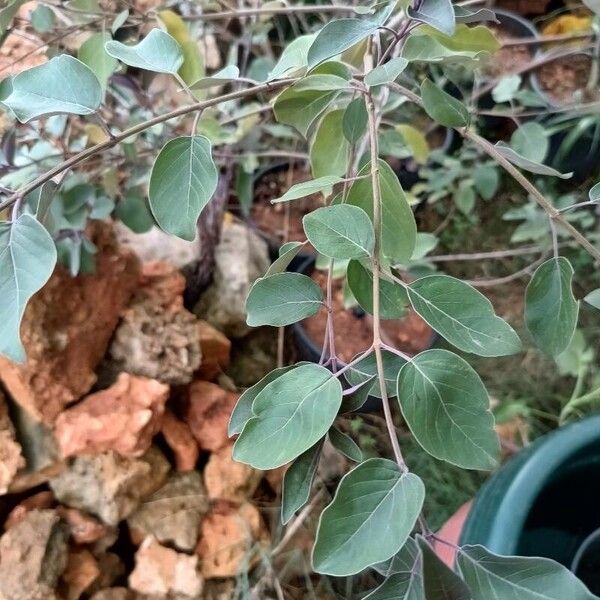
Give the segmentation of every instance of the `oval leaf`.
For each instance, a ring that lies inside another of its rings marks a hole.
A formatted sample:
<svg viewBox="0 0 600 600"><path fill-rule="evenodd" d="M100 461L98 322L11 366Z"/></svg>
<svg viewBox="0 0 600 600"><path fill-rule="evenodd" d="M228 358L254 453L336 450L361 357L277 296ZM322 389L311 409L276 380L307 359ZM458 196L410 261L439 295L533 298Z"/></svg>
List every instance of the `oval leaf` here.
<svg viewBox="0 0 600 600"><path fill-rule="evenodd" d="M328 190L340 182L344 181L342 177L331 175L327 175L312 180L295 184L289 188L287 192L281 196L270 201L274 204L282 202L286 202L297 199Z"/></svg>
<svg viewBox="0 0 600 600"><path fill-rule="evenodd" d="M408 65L408 60L402 57L396 57L384 64L376 67L365 76L364 81L367 86L373 87L390 83L396 80Z"/></svg>
<svg viewBox="0 0 600 600"><path fill-rule="evenodd" d="M81 46L78 52L78 57L83 63L87 65L96 76L103 90L105 90L109 79L118 66L118 61L106 53L105 48L105 44L113 38L106 32L98 32L91 35Z"/></svg>
<svg viewBox="0 0 600 600"><path fill-rule="evenodd" d="M342 125L345 111L340 109L332 111L326 114L317 128L310 150L310 161L312 173L315 178L331 175L340 176L346 172L348 159L348 142L343 136L343 130Z"/></svg>
<svg viewBox="0 0 600 600"><path fill-rule="evenodd" d="M412 19L427 24L441 32L447 35L453 35L456 23L456 19L453 6L451 0L424 0L420 5L418 11L409 6L407 10L407 15Z"/></svg>
<svg viewBox="0 0 600 600"><path fill-rule="evenodd" d="M489 400L487 392L479 377L466 361L449 351L438 349L433 349L420 354L402 367L399 373L397 394L402 412L415 438L424 449L434 457L467 469L490 469L496 466L499 454L499 444L494 428L494 420L489 408Z"/></svg>
<svg viewBox="0 0 600 600"><path fill-rule="evenodd" d="M308 239L318 252L331 258L341 259L369 257L374 247L374 231L368 215L359 207L340 204L317 209L303 217L303 226Z"/></svg>
<svg viewBox="0 0 600 600"><path fill-rule="evenodd" d="M343 477L337 489L333 500L321 514L313 555L313 565L316 572L337 576L348 576L359 572L371 565L387 560L397 553L407 540L421 511L425 493L423 482L413 473L402 473L396 464L387 459L373 458L362 463Z"/></svg>
<svg viewBox="0 0 600 600"><path fill-rule="evenodd" d="M449 342L461 350L482 356L493 357L513 354L521 350L521 343L515 331L502 319L495 315L491 302L483 295L468 284L453 277L442 275L432 275L420 279L407 286L408 295L414 309L426 322Z"/></svg>
<svg viewBox="0 0 600 600"><path fill-rule="evenodd" d="M329 430L328 436L332 446L338 450L342 454L349 459L356 462L362 462L362 452L360 448L351 437L334 427Z"/></svg>
<svg viewBox="0 0 600 600"><path fill-rule="evenodd" d="M581 581L565 567L550 559L533 557L499 556L490 552L481 545L462 547L458 554L458 564L462 575L471 590L472 600L489 600L490 598L528 600L597 600L597 596L590 593Z"/></svg>
<svg viewBox="0 0 600 600"><path fill-rule="evenodd" d="M563 179L567 179L571 177L573 173L561 173L555 169L546 165L535 162L518 153L514 149L502 142L497 142L494 147L498 153L511 163L520 168L536 174L558 177Z"/></svg>
<svg viewBox="0 0 600 600"><path fill-rule="evenodd" d="M143 39L136 45L126 45L117 41L110 41L105 44L105 50L111 56L130 66L154 72L176 74L183 63L184 57L180 46L172 36L156 27Z"/></svg>
<svg viewBox="0 0 600 600"><path fill-rule="evenodd" d="M304 364L282 375L267 385L255 398L252 407L253 416L248 420L234 446L233 453L234 459L262 470L278 468L296 458L311 447L325 435L335 419L342 400L342 388L339 380L323 367L311 364Z"/></svg>
<svg viewBox="0 0 600 600"><path fill-rule="evenodd" d="M374 380L369 393L377 398L381 398L379 381L376 379L377 375L377 369L375 353L371 353L348 369L345 374L345 378L353 387L369 381ZM397 389L397 380L398 374L402 366L406 363L405 359L384 349L382 356L384 375L388 397L395 397Z"/></svg>
<svg viewBox="0 0 600 600"><path fill-rule="evenodd" d="M96 112L102 100L102 89L98 80L92 71L78 59L68 55L59 55L46 63L21 72L10 80L9 91L0 101L12 110L18 120L23 123L42 116L62 113L86 115Z"/></svg>
<svg viewBox="0 0 600 600"><path fill-rule="evenodd" d="M542 264L535 272L526 290L525 299L525 319L527 327L538 347L551 356L556 357L566 349L572 338L577 324L579 305L572 292L572 280L574 272L570 262L565 257L551 258Z"/></svg>
<svg viewBox="0 0 600 600"><path fill-rule="evenodd" d="M149 188L149 201L152 212L159 226L165 231L186 240L191 241L195 238L197 222L201 212L213 195L217 185L218 172L212 158L210 141L204 136L180 137L169 141L161 150L153 165Z"/></svg>
<svg viewBox="0 0 600 600"><path fill-rule="evenodd" d="M25 350L20 340L20 325L28 301L49 279L55 266L57 257L55 245L47 230L32 215L22 214L12 225L6 222L0 223L0 298L0 354L16 362L24 362L26 358Z"/></svg>
<svg viewBox="0 0 600 600"><path fill-rule="evenodd" d="M236 65L229 65L210 76L204 77L200 79L191 85L189 89L196 90L207 89L216 86L222 85L236 81L239 77L240 74L239 69Z"/></svg>
<svg viewBox="0 0 600 600"><path fill-rule="evenodd" d="M458 100L439 88L432 82L426 78L421 85L421 92L424 108L428 115L436 122L447 127L464 127L468 125L469 121L469 113L465 105Z"/></svg>
<svg viewBox="0 0 600 600"><path fill-rule="evenodd" d="M365 133L367 129L368 116L363 98L358 97L351 101L346 108L342 124L344 136L351 144L356 143Z"/></svg>
<svg viewBox="0 0 600 600"><path fill-rule="evenodd" d="M316 313L322 305L323 296L320 286L309 277L303 274L286 272L276 274L257 280L251 288L246 302L247 322L250 326L270 325L278 327L288 325L308 317Z"/></svg>

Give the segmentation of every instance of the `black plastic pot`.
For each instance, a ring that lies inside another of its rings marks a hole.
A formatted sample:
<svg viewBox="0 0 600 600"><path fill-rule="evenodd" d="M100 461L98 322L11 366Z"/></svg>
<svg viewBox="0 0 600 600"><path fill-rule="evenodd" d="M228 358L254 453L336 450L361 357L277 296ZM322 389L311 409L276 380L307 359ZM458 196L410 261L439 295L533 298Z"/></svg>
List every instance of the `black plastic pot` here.
<svg viewBox="0 0 600 600"><path fill-rule="evenodd" d="M483 487L474 502L461 536L461 544L483 544L493 552L506 555L544 556L555 560L572 569L588 586L593 593L600 594L600 445L600 414L564 427L540 438L505 465Z"/></svg>
<svg viewBox="0 0 600 600"><path fill-rule="evenodd" d="M322 347L315 343L308 335L301 321L291 325L294 336L294 340L298 355L298 359L311 362L318 363L321 357L322 351ZM381 399L375 396L369 395L360 412L379 412L381 409ZM295 268L288 269L310 276L315 268L315 257L313 256L307 259L301 264ZM439 336L436 332L432 330L431 340L423 351L431 348L437 343ZM345 366L345 363L339 361L339 367Z"/></svg>

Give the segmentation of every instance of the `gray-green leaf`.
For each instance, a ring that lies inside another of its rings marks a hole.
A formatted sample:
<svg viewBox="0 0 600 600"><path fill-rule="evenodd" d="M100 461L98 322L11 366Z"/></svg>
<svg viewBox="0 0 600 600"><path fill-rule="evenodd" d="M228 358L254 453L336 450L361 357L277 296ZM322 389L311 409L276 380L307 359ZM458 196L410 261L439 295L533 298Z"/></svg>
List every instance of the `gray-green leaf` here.
<svg viewBox="0 0 600 600"><path fill-rule="evenodd" d="M344 137L352 144L356 143L365 133L367 128L368 116L365 104L363 99L359 97L352 100L346 108L342 124L343 128Z"/></svg>
<svg viewBox="0 0 600 600"><path fill-rule="evenodd" d="M310 148L310 161L313 177L334 176L341 176L346 172L348 157L348 142L343 136L342 124L345 110L339 109L327 113L320 122Z"/></svg>
<svg viewBox="0 0 600 600"><path fill-rule="evenodd" d="M234 446L233 453L234 459L260 469L274 469L291 461L310 448L325 435L335 419L342 400L342 388L340 382L326 368L313 364L303 364L280 376L265 386L258 394L252 404L252 416L246 423Z"/></svg>
<svg viewBox="0 0 600 600"><path fill-rule="evenodd" d="M240 74L239 69L236 65L228 65L216 73L206 77L203 77L191 85L189 89L196 90L208 89L212 87L222 85L236 81L238 79Z"/></svg>
<svg viewBox="0 0 600 600"><path fill-rule="evenodd" d="M316 572L337 576L348 576L359 572L369 566L391 558L405 543L421 511L425 492L423 482L413 473L402 473L396 464L387 459L373 458L362 463L342 478L333 500L323 512L320 519L313 555L313 565Z"/></svg>
<svg viewBox="0 0 600 600"><path fill-rule="evenodd" d="M78 58L91 69L99 81L103 91L106 90L107 82L118 66L118 61L105 51L105 44L113 38L106 32L98 32L93 34L83 42L78 52Z"/></svg>
<svg viewBox="0 0 600 600"><path fill-rule="evenodd" d="M24 123L41 116L64 113L86 115L94 113L98 108L102 100L102 91L99 81L91 70L79 60L69 55L62 54L43 64L21 72L10 80L5 80L2 87L4 94L0 101L12 110L18 120Z"/></svg>
<svg viewBox="0 0 600 600"><path fill-rule="evenodd" d="M538 267L526 289L525 300L525 319L527 327L538 346L545 352L554 357L558 355L567 348L573 336L577 323L579 304L573 295L572 288L573 269L568 259L564 257L557 257L548 260Z"/></svg>
<svg viewBox="0 0 600 600"><path fill-rule="evenodd" d="M390 83L396 80L400 74L404 71L408 64L408 60L402 57L396 57L384 64L376 67L365 76L364 81L367 86L373 87Z"/></svg>
<svg viewBox="0 0 600 600"><path fill-rule="evenodd" d="M274 204L282 202L286 202L331 189L335 185L343 181L343 178L336 175L327 175L307 181L295 184L289 188L289 190L279 197L270 201Z"/></svg>
<svg viewBox="0 0 600 600"><path fill-rule="evenodd" d="M600 288L594 290L588 294L584 297L584 301L596 308L600 310Z"/></svg>
<svg viewBox="0 0 600 600"><path fill-rule="evenodd" d="M217 186L218 172L212 158L210 141L205 136L185 136L170 140L161 150L153 165L149 188L149 201L152 212L159 226L165 231L186 240L192 241L196 235L196 225L201 212L210 200Z"/></svg>
<svg viewBox="0 0 600 600"><path fill-rule="evenodd" d="M379 381L376 379L377 371L375 352L372 352L347 370L345 374L347 381L353 386L373 380L369 393L379 398L381 397ZM395 397L397 390L397 382L398 374L402 366L406 363L405 359L384 349L382 353L384 376L388 397Z"/></svg>
<svg viewBox="0 0 600 600"><path fill-rule="evenodd" d="M136 45L127 45L117 41L108 41L105 45L106 52L111 56L130 66L154 72L176 74L183 63L184 57L181 47L172 36L158 28L154 28Z"/></svg>
<svg viewBox="0 0 600 600"><path fill-rule="evenodd" d="M419 571L413 572L405 572L397 573L388 577L380 586L364 598L364 600L425 600L422 578Z"/></svg>
<svg viewBox="0 0 600 600"><path fill-rule="evenodd" d="M415 438L424 449L434 457L464 468L485 470L496 467L499 455L499 444L494 428L494 420L489 408L489 400L487 392L477 373L460 357L446 350L434 349L423 352L404 365L399 372L397 394L402 412Z"/></svg>
<svg viewBox="0 0 600 600"><path fill-rule="evenodd" d="M288 242L280 247L280 253L278 257L269 267L265 274L265 277L278 273L284 272L288 267L292 261L301 251L305 247L306 243L298 242Z"/></svg>
<svg viewBox="0 0 600 600"><path fill-rule="evenodd" d="M320 286L308 276L302 274L285 272L274 274L256 281L249 292L246 303L248 325L254 327L262 325L269 325L278 327L288 325L308 317L318 312L322 304L323 296Z"/></svg>
<svg viewBox="0 0 600 600"><path fill-rule="evenodd" d="M335 448L346 457L351 460L357 462L362 462L362 452L360 448L351 437L332 426L328 433L329 439L334 448Z"/></svg>
<svg viewBox="0 0 600 600"><path fill-rule="evenodd" d="M507 600L597 600L597 596L590 593L584 585L576 576L563 566L550 559L534 557L500 556L492 553L480 545L462 547L458 554L458 565L463 576L471 591L471 600L488 600L492 598Z"/></svg>
<svg viewBox="0 0 600 600"><path fill-rule="evenodd" d="M470 118L468 110L464 104L441 89L428 79L425 79L421 85L421 92L424 108L428 115L435 121L447 127L464 127L468 125Z"/></svg>
<svg viewBox="0 0 600 600"><path fill-rule="evenodd" d="M283 480L282 488L281 515L282 524L287 524L291 519L296 511L300 509L308 500L316 472L320 456L322 445L322 441L320 441L299 456L286 471Z"/></svg>
<svg viewBox="0 0 600 600"><path fill-rule="evenodd" d="M316 209L303 218L303 226L308 239L318 252L328 257L338 259L369 258L374 246L374 231L369 217L361 208L354 206L339 204Z"/></svg>
<svg viewBox="0 0 600 600"><path fill-rule="evenodd" d="M32 296L45 284L52 274L57 258L55 244L46 229L30 214L22 214L14 223L0 222L0 296L2 300L0 304L0 354L16 362L22 362L26 360L25 350L20 339L20 325L27 304Z"/></svg>
<svg viewBox="0 0 600 600"><path fill-rule="evenodd" d="M418 10L413 9L410 5L407 10L408 16L412 19L429 25L447 35L452 35L455 29L456 21L454 10L451 0L423 0Z"/></svg>
<svg viewBox="0 0 600 600"><path fill-rule="evenodd" d="M507 160L516 166L527 171L541 175L553 176L565 179L571 178L572 173L561 173L555 169L546 165L533 161L520 154L503 142L498 142L494 146L495 150Z"/></svg>
<svg viewBox="0 0 600 600"><path fill-rule="evenodd" d="M407 286L408 296L414 309L429 325L455 346L461 350L482 356L493 357L513 354L521 350L521 343L515 331L502 319L495 314L493 307L488 299L468 284L453 277L442 275L432 275L417 280Z"/></svg>

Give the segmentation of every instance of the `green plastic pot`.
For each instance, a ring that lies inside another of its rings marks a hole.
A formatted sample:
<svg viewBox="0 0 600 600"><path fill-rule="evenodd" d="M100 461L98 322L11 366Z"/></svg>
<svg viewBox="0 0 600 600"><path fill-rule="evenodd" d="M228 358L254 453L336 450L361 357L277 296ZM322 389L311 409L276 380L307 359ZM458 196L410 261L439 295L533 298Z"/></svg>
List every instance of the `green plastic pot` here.
<svg viewBox="0 0 600 600"><path fill-rule="evenodd" d="M566 426L540 438L506 464L482 488L473 504L461 535L461 544L482 544L495 553L506 555L542 556L553 559L574 570L595 594L600 592L600 546L590 541L597 540L600 527L600 414Z"/></svg>

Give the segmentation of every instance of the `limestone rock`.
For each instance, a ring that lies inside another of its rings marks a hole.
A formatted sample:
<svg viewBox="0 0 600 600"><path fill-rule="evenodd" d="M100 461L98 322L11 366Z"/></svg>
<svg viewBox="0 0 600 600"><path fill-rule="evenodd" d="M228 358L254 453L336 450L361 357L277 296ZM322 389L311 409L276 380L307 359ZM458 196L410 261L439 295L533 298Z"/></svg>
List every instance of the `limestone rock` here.
<svg viewBox="0 0 600 600"><path fill-rule="evenodd" d="M115 526L123 519L133 512L144 498L153 493L163 484L169 470L169 463L158 449L151 447L144 456L136 459L123 457L112 451L93 456L77 456L66 469L50 481L50 486L58 500L62 503L97 516L106 524Z"/></svg>
<svg viewBox="0 0 600 600"><path fill-rule="evenodd" d="M134 592L126 588L120 587L116 588L110 588L104 589L95 593L91 598L91 600L135 600L136 596Z"/></svg>
<svg viewBox="0 0 600 600"><path fill-rule="evenodd" d="M245 337L237 341L232 349L231 360L227 373L239 388L251 387L271 371L277 367L277 329L270 327L262 327L253 330Z"/></svg>
<svg viewBox="0 0 600 600"><path fill-rule="evenodd" d="M125 565L117 554L110 552L105 552L101 553L94 553L97 560L100 573L86 593L90 595L97 591L99 591L114 585L118 578L122 578L126 571Z"/></svg>
<svg viewBox="0 0 600 600"><path fill-rule="evenodd" d="M224 501L214 503L210 513L206 516L201 525L200 540L196 550L201 559L203 576L207 579L212 578L235 577L257 561L259 555L255 552L249 554L249 549L256 544L268 544L268 534L258 510L255 506L249 503L245 503L238 505Z"/></svg>
<svg viewBox="0 0 600 600"><path fill-rule="evenodd" d="M67 567L62 575L60 589L65 600L78 600L93 584L99 577L101 572L98 562L91 552L85 549L79 549L69 553Z"/></svg>
<svg viewBox="0 0 600 600"><path fill-rule="evenodd" d="M4 523L4 529L7 530L23 521L32 510L39 510L48 509L54 506L56 502L52 492L48 491L42 491L26 498L11 510Z"/></svg>
<svg viewBox="0 0 600 600"><path fill-rule="evenodd" d="M187 405L184 417L189 426L201 450L216 451L228 443L227 427L231 413L238 399L239 395L225 390L214 384L203 381L194 381L187 387Z"/></svg>
<svg viewBox="0 0 600 600"><path fill-rule="evenodd" d="M113 533L108 527L96 519L77 509L60 506L56 509L60 516L67 525L71 539L77 544L92 544Z"/></svg>
<svg viewBox="0 0 600 600"><path fill-rule="evenodd" d="M134 252L143 262L156 261L162 261L171 264L180 269L197 260L199 253L199 245L197 241L189 242L165 233L157 227L153 227L150 231L142 234L135 234L131 230L121 223L116 223L115 230L120 243Z"/></svg>
<svg viewBox="0 0 600 600"><path fill-rule="evenodd" d="M263 477L263 473L254 469L248 465L232 460L232 443L211 454L203 472L204 483L210 499L222 499L234 501L244 501L251 497Z"/></svg>
<svg viewBox="0 0 600 600"><path fill-rule="evenodd" d="M133 514L127 520L134 543L139 544L145 538L150 535L162 544L172 546L181 551L193 551L197 543L199 527L202 518L208 509L208 501L201 476L196 470L185 473L173 473L159 490L147 498Z"/></svg>
<svg viewBox="0 0 600 600"><path fill-rule="evenodd" d="M25 312L21 328L21 335L27 354L27 362L21 365L0 357L0 378L13 398L36 417L47 423L52 423L65 406L87 393L97 379L94 370L104 355L121 313L138 284L138 260L132 253L119 248L116 244L110 227L104 223L97 223L89 234L98 250L96 257L96 271L92 274L81 274L73 279L65 269L58 267L46 285L30 301Z"/></svg>
<svg viewBox="0 0 600 600"><path fill-rule="evenodd" d="M197 443L191 432L189 426L184 422L178 419L172 412L167 410L164 415L161 432L167 444L172 451L175 459L175 464L176 470L182 472L194 470L199 456L199 451Z"/></svg>
<svg viewBox="0 0 600 600"><path fill-rule="evenodd" d="M135 567L129 578L129 584L132 589L140 593L163 598L174 597L180 600L199 600L202 596L203 581L200 571L198 556L184 554L163 546L151 537L147 537L142 543L135 556Z"/></svg>
<svg viewBox="0 0 600 600"><path fill-rule="evenodd" d="M222 333L206 321L199 320L200 341L202 354L202 361L200 366L195 375L197 379L202 379L212 381L228 367L230 361L231 341Z"/></svg>
<svg viewBox="0 0 600 600"><path fill-rule="evenodd" d="M33 510L22 521L7 531L0 539L0 596L5 600L49 600L55 597L54 592L59 578L67 564L67 532L55 510Z"/></svg>
<svg viewBox="0 0 600 600"><path fill-rule="evenodd" d="M245 301L249 291L256 278L262 277L270 264L267 245L263 239L246 225L238 222L224 223L220 241L215 250L215 270L212 284L202 296L195 307L194 312L220 330L228 337L242 337L251 330L246 323Z"/></svg>
<svg viewBox="0 0 600 600"><path fill-rule="evenodd" d="M78 404L60 414L56 422L55 432L59 447L63 457L85 454L97 454L111 449L123 456L138 457L144 454L150 446L154 435L159 432L170 387L155 380L121 373L116 383L107 389L88 396Z"/></svg>
<svg viewBox="0 0 600 600"><path fill-rule="evenodd" d="M177 311L183 308L183 296L186 285L186 281L184 275L173 264L162 261L151 261L142 264L140 286L135 295L134 300L138 302L147 300L153 304L161 307L166 310Z"/></svg>
<svg viewBox="0 0 600 600"><path fill-rule="evenodd" d="M16 440L14 428L8 414L8 407L1 391L0 394L0 495L7 492L10 484L19 470L25 467L25 460L22 454L22 450L21 446Z"/></svg>

